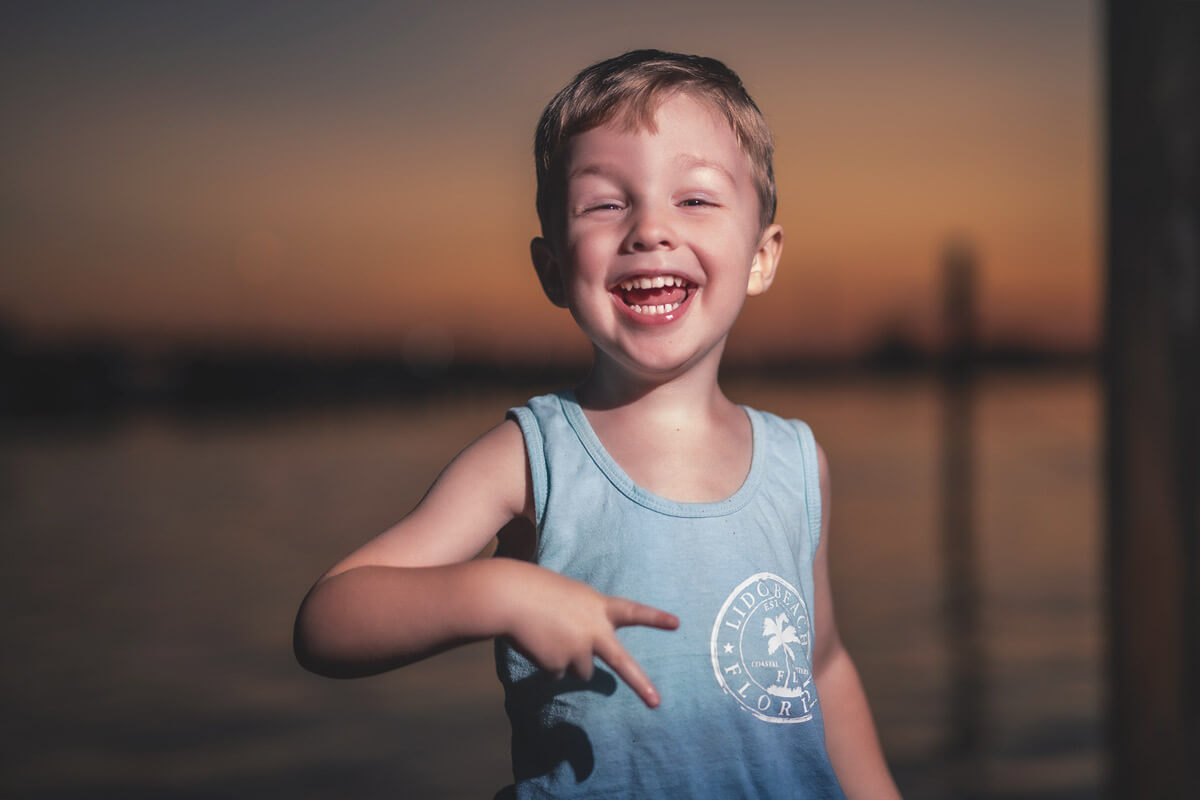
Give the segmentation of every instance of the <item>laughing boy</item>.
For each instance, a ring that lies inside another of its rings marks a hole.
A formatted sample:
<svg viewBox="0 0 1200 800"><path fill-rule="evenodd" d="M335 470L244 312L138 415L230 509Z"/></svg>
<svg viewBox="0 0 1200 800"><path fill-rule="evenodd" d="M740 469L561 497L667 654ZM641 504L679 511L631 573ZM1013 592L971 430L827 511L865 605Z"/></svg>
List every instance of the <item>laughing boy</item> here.
<svg viewBox="0 0 1200 800"><path fill-rule="evenodd" d="M770 131L736 74L713 59L643 49L602 62L582 71L547 106L536 131L537 207L543 232L530 246L534 267L548 300L569 311L594 348L590 373L576 389L533 398L459 453L407 517L330 568L305 597L296 624L296 656L311 670L331 676L368 675L395 668L467 642L493 637L512 728L514 784L501 795L527 797L755 798L897 798L857 673L836 632L827 567L829 486L825 458L806 424L735 404L721 391L717 372L727 337L746 299L770 288L782 250L783 229L773 222L776 203ZM499 532L498 558L471 560Z"/></svg>

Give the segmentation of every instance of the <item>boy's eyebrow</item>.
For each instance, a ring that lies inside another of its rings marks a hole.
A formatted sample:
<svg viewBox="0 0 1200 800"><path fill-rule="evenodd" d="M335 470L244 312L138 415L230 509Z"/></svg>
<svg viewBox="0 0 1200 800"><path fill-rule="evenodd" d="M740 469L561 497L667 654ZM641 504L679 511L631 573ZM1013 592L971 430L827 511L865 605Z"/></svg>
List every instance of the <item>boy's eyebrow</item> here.
<svg viewBox="0 0 1200 800"><path fill-rule="evenodd" d="M719 162L693 155L685 154L681 154L676 158L676 162L683 168L688 169L695 169L699 168L710 169L718 172L732 184L736 184L736 180L730 170L723 164Z"/></svg>
<svg viewBox="0 0 1200 800"><path fill-rule="evenodd" d="M591 163L583 165L572 170L567 177L568 180L587 175L597 175L602 176L614 174L618 171L616 166L612 164L602 162L600 163Z"/></svg>

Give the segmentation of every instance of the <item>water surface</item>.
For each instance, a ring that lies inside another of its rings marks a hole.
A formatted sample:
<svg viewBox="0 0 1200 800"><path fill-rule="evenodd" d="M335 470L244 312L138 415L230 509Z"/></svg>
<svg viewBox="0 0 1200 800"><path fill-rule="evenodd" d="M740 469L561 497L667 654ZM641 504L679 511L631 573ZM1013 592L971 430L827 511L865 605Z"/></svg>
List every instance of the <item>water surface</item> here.
<svg viewBox="0 0 1200 800"><path fill-rule="evenodd" d="M489 389L415 407L375 407L203 420L142 416L90 430L50 430L7 439L0 450L3 598L8 611L1 697L6 742L0 795L33 798L93 797L101 792L129 797L487 797L508 780L508 733L488 643L467 647L389 675L351 681L326 680L301 671L291 656L291 625L298 602L313 580L335 560L406 513L451 456L525 395ZM867 686L885 749L907 797L1092 797L1099 783L1099 546L1096 382L1090 375L986 377L977 392L976 585L983 658L972 672L970 706L979 738L964 754L951 694L956 643L948 638L942 599L946 565L938 542L940 393L927 378L730 385L737 401L809 421L829 456L833 480L831 562L839 627Z"/></svg>

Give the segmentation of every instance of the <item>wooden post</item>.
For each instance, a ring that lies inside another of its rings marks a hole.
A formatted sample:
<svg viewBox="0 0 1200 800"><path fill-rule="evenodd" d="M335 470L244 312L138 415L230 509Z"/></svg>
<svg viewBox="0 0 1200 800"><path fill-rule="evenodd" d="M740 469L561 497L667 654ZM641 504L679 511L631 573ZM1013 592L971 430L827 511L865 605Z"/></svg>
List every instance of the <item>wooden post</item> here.
<svg viewBox="0 0 1200 800"><path fill-rule="evenodd" d="M941 379L942 406L941 457L941 539L944 575L943 611L949 660L950 717L947 746L951 797L971 797L985 784L982 767L982 741L986 720L983 698L984 658L980 627L979 569L974 525L975 465L974 448L977 261L973 250L965 240L951 240L942 255L943 313L945 343Z"/></svg>
<svg viewBox="0 0 1200 800"><path fill-rule="evenodd" d="M1107 540L1111 794L1112 798L1200 798L1200 568L1197 525L1200 520L1200 335L1200 205L1196 194L1200 169L1200 4L1194 0L1111 0L1106 7L1108 174L1107 217L1107 294L1105 335Z"/></svg>

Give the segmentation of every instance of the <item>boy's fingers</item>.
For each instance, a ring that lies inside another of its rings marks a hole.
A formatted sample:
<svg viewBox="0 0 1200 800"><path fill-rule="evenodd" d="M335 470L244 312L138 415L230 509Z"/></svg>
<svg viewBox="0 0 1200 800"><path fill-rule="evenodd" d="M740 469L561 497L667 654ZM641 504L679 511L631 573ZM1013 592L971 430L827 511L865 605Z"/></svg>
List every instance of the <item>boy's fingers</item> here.
<svg viewBox="0 0 1200 800"><path fill-rule="evenodd" d="M599 640L596 645L596 654L618 674L639 696L648 707L653 708L660 704L660 698L656 689L646 674L621 643L613 635Z"/></svg>
<svg viewBox="0 0 1200 800"><path fill-rule="evenodd" d="M594 672L594 665L592 652L588 652L585 656L581 656L573 659L572 664L573 669L580 679L586 682L592 679Z"/></svg>
<svg viewBox="0 0 1200 800"><path fill-rule="evenodd" d="M633 625L646 626L670 630L677 628L679 624L678 618L668 612L624 598L609 597L609 618L614 627L623 627Z"/></svg>

